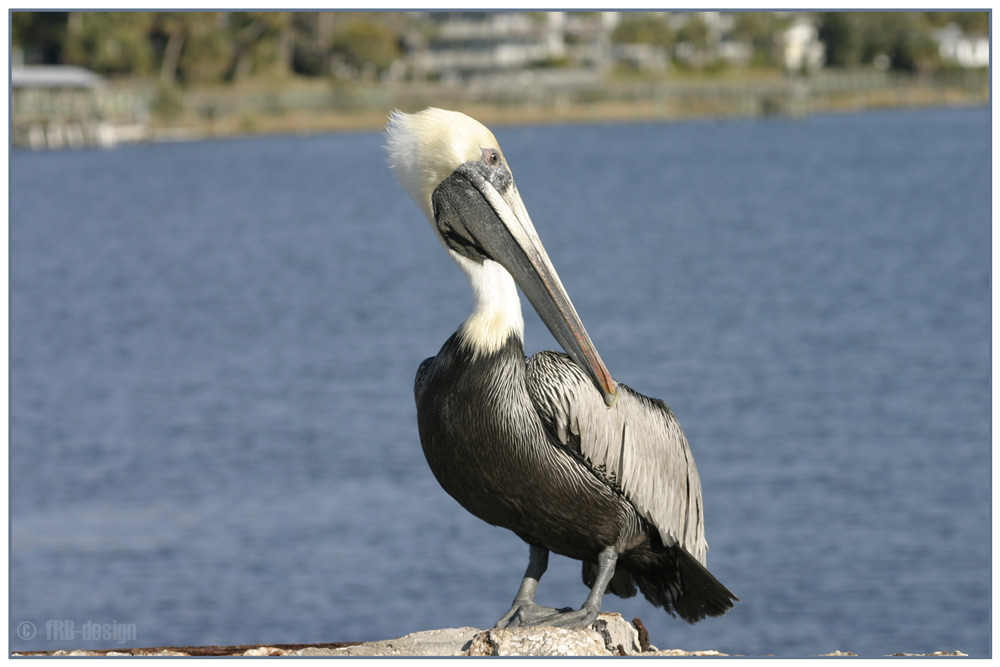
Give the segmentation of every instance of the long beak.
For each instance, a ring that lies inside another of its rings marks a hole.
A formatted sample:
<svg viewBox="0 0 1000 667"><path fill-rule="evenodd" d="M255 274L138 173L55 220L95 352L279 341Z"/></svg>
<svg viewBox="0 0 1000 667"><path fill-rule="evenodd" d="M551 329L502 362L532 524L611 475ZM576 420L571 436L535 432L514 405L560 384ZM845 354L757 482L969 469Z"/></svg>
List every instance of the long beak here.
<svg viewBox="0 0 1000 667"><path fill-rule="evenodd" d="M476 190L492 211L488 211L480 204L474 214L461 215L461 223L465 231L489 257L503 266L513 277L553 336L577 364L586 372L603 396L606 405L612 406L617 399L615 383L590 338L536 232L514 183L510 182L501 194L478 170L459 168L452 177L461 176ZM469 189L464 186L465 197L469 197Z"/></svg>

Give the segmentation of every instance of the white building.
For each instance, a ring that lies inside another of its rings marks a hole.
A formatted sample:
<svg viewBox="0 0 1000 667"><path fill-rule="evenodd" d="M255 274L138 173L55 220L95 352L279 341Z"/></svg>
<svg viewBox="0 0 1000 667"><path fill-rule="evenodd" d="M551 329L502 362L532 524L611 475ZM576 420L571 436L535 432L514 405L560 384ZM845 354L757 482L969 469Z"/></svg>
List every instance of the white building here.
<svg viewBox="0 0 1000 667"><path fill-rule="evenodd" d="M990 47L989 38L985 36L966 36L956 24L951 24L946 27L935 32L935 38L938 42L939 52L943 61L969 68L988 67L990 63Z"/></svg>
<svg viewBox="0 0 1000 667"><path fill-rule="evenodd" d="M813 22L807 18L801 16L796 18L788 28L777 36L777 46L779 50L779 59L786 71L796 72L805 70L812 71L820 69L825 61L825 44L819 40L818 31Z"/></svg>
<svg viewBox="0 0 1000 667"><path fill-rule="evenodd" d="M610 35L618 21L618 12L610 12L435 11L411 13L429 29L410 34L408 61L416 78L431 77L446 81L463 82L483 80L558 64L599 72L609 67L612 59Z"/></svg>
<svg viewBox="0 0 1000 667"><path fill-rule="evenodd" d="M427 41L414 52L412 61L415 69L423 75L430 75L447 80L464 80L477 75L524 69L549 60L561 58L565 51L563 36L563 15L558 12L422 12L422 17L432 29Z"/></svg>

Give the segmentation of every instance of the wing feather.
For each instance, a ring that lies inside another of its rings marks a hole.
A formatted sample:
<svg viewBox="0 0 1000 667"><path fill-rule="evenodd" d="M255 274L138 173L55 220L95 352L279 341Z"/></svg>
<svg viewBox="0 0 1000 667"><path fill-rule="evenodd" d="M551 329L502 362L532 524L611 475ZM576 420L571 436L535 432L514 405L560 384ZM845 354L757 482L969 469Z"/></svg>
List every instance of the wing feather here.
<svg viewBox="0 0 1000 667"><path fill-rule="evenodd" d="M588 377L567 355L550 351L537 353L528 361L527 380L529 394L552 437L562 445L576 452L593 470L622 492L646 520L656 527L665 546L679 544L704 565L708 548L704 536L700 478L685 436L676 417L663 401L649 398L619 383L619 400L609 409Z"/></svg>

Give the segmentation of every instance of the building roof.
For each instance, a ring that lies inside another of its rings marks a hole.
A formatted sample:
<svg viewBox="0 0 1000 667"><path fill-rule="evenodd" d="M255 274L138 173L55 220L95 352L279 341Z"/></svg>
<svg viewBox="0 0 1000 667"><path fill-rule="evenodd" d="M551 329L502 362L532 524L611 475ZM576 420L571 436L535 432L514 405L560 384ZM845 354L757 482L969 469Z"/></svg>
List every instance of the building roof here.
<svg viewBox="0 0 1000 667"><path fill-rule="evenodd" d="M97 87L102 81L101 77L93 72L84 68L75 66L27 66L11 68L11 87L16 88L80 88L91 89Z"/></svg>

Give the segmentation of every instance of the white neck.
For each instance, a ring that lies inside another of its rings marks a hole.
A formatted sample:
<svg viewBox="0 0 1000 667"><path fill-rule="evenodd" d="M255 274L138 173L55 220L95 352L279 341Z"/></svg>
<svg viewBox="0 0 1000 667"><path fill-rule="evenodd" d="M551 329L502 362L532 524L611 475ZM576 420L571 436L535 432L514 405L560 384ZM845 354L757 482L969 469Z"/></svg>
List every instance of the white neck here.
<svg viewBox="0 0 1000 667"><path fill-rule="evenodd" d="M448 251L466 274L474 295L475 305L473 312L459 329L459 336L478 354L487 354L498 351L513 334L523 341L524 325L516 284L508 271L496 262L487 259L480 263Z"/></svg>

